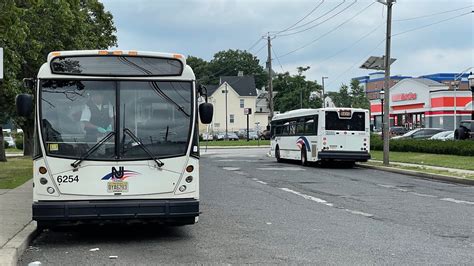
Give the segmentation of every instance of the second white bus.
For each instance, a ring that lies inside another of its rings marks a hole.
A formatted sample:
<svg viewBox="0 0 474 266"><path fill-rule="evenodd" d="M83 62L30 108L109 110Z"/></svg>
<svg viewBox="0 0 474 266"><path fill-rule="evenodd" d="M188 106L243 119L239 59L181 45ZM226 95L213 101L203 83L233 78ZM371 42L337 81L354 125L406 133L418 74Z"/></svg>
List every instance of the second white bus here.
<svg viewBox="0 0 474 266"><path fill-rule="evenodd" d="M320 109L301 109L289 111L281 114L275 115L271 123L271 153L279 163L283 159L300 160L302 165L306 165L309 162L341 161L354 162L363 162L370 159L370 134L369 111L364 109L348 108L322 108Z"/></svg>

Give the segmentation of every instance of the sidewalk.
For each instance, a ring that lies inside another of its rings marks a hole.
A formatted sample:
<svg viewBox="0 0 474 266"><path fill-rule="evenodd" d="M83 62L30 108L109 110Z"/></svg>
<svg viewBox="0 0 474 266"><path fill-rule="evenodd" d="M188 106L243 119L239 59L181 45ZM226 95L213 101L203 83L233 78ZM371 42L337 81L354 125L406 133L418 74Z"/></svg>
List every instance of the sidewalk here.
<svg viewBox="0 0 474 266"><path fill-rule="evenodd" d="M22 230L30 224L31 220L32 188L33 190L31 179L24 184L14 189L0 189L0 264L4 264L10 254L12 254L12 248L16 249L15 245L10 245L9 241L12 242L12 239L18 235Z"/></svg>
<svg viewBox="0 0 474 266"><path fill-rule="evenodd" d="M436 170L446 171L463 175L474 175L474 171L472 170L459 169L455 168L451 168L435 166L420 164L405 163L399 162L390 162L390 164L403 166L414 167ZM375 162L382 163L382 161L376 160L368 160L371 162Z"/></svg>

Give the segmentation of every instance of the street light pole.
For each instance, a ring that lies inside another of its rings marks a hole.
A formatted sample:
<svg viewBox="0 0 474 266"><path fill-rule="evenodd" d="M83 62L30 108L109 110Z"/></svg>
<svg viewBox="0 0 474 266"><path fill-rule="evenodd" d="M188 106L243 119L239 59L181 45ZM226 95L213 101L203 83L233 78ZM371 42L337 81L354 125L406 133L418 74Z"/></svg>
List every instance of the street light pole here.
<svg viewBox="0 0 474 266"><path fill-rule="evenodd" d="M384 122L384 109L383 111L384 104L384 93L385 93L383 89L379 92L381 104L381 123L383 128ZM383 140L384 133L382 129L382 138Z"/></svg>
<svg viewBox="0 0 474 266"><path fill-rule="evenodd" d="M327 79L328 79L328 77L324 77L323 75L322 80L322 97L321 95L322 101L322 106L324 109L325 105L325 89L324 80Z"/></svg>
<svg viewBox="0 0 474 266"><path fill-rule="evenodd" d="M227 87L227 83L225 83L225 125L226 129L225 140L228 140L228 110L227 97L228 91Z"/></svg>
<svg viewBox="0 0 474 266"><path fill-rule="evenodd" d="M384 67L385 67L385 76L384 87L385 91L384 100L384 107L383 105L384 112L383 135L383 164L387 166L389 165L389 128L390 124L389 115L389 107L390 93L389 89L390 81L390 57L391 33L392 11L392 7L394 0L386 0L386 2L382 2L381 0L377 0L387 6L387 14L386 37L386 43Z"/></svg>

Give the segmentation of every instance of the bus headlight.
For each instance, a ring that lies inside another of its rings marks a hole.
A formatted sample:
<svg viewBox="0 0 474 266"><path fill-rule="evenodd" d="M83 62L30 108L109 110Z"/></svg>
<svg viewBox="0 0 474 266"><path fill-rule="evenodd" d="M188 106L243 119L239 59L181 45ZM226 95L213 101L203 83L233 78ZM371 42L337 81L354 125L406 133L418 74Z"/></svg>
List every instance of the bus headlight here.
<svg viewBox="0 0 474 266"><path fill-rule="evenodd" d="M184 192L186 190L186 186L184 185L183 185L179 187L179 191L182 192Z"/></svg>
<svg viewBox="0 0 474 266"><path fill-rule="evenodd" d="M47 191L49 194L53 194L55 191L55 189L51 187L49 187L48 186Z"/></svg>
<svg viewBox="0 0 474 266"><path fill-rule="evenodd" d="M46 178L42 177L41 179L40 177L40 183L43 185L47 184L47 182L48 182Z"/></svg>
<svg viewBox="0 0 474 266"><path fill-rule="evenodd" d="M44 175L45 174L47 173L47 169L43 166L39 167L39 172Z"/></svg>
<svg viewBox="0 0 474 266"><path fill-rule="evenodd" d="M193 181L193 177L191 176L187 176L185 179L185 180L187 183L191 183Z"/></svg>

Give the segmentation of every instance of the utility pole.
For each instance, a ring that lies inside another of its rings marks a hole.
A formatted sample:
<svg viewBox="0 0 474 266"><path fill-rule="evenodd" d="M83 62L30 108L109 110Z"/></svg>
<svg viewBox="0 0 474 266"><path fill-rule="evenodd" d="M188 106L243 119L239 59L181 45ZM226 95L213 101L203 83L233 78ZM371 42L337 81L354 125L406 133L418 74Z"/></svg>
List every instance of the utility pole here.
<svg viewBox="0 0 474 266"><path fill-rule="evenodd" d="M386 37L386 45L384 63L385 71L384 92L385 90L384 99L384 104L383 108L384 112L383 127L383 164L387 166L389 165L389 132L390 120L389 116L390 94L390 90L389 86L390 82L390 58L391 33L392 11L392 6L395 0L387 0L384 2L381 0L377 1L387 6L387 14Z"/></svg>
<svg viewBox="0 0 474 266"><path fill-rule="evenodd" d="M269 77L268 85L269 89L268 93L269 97L269 105L270 113L269 120L271 120L272 119L274 114L273 101L273 94L272 75L272 66L271 47L271 40L270 33L268 33L267 35L267 39L268 59L268 79Z"/></svg>
<svg viewBox="0 0 474 266"><path fill-rule="evenodd" d="M328 78L329 77L324 77L323 75L322 80L322 96L321 94L322 102L322 107L325 108L325 89L324 80Z"/></svg>

